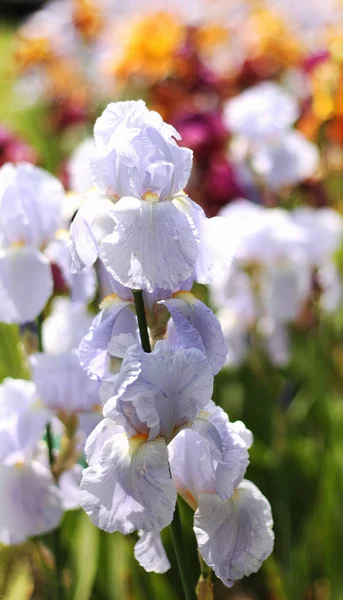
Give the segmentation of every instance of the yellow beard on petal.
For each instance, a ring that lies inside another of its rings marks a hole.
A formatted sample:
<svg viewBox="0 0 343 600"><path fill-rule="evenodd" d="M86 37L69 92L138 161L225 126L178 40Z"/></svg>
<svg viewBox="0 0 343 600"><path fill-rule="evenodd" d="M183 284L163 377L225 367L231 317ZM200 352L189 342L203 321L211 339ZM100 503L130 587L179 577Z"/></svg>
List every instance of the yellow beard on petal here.
<svg viewBox="0 0 343 600"><path fill-rule="evenodd" d="M149 191L143 195L143 200L144 200L150 203L154 203L159 201L159 195L153 192Z"/></svg>
<svg viewBox="0 0 343 600"><path fill-rule="evenodd" d="M122 300L117 294L113 293L108 295L104 298L100 304L100 309L106 309L116 304L121 304Z"/></svg>
<svg viewBox="0 0 343 600"><path fill-rule="evenodd" d="M182 290L173 293L173 298L179 298L183 300L184 300L190 304L195 304L197 300L193 294L191 292Z"/></svg>

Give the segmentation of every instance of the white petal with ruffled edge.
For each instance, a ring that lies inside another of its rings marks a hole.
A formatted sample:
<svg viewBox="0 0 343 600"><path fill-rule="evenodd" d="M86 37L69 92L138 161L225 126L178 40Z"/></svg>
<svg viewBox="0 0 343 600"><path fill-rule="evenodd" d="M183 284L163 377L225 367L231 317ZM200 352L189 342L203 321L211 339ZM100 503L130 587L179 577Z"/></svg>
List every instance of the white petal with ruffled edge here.
<svg viewBox="0 0 343 600"><path fill-rule="evenodd" d="M160 439L148 442L141 435L130 438L125 434L116 434L106 442L100 453L98 462L84 471L81 486L81 505L94 523L99 528L109 532L119 531L125 534L131 533L135 530L152 531L159 531L171 523L173 516L176 499L176 492L169 474L167 448L164 440Z"/></svg>
<svg viewBox="0 0 343 600"><path fill-rule="evenodd" d="M27 247L15 247L2 252L0 255L0 321L8 323L23 323L28 321L32 321L41 313L53 291L53 280L49 262L38 249Z"/></svg>
<svg viewBox="0 0 343 600"><path fill-rule="evenodd" d="M18 544L26 541L29 537L42 534L57 527L62 517L61 495L49 470L39 462L35 461L29 464L0 465L0 486L2 491L0 513L0 542L6 545Z"/></svg>
<svg viewBox="0 0 343 600"><path fill-rule="evenodd" d="M104 408L104 416L115 419L118 412L124 414L137 431L144 431L144 423L150 432L150 440L160 434L169 442L177 430L191 423L202 408L208 404L213 388L213 379L211 367L203 354L195 348L172 350L166 341L156 343L153 353L145 353L139 345L129 348L123 362L118 384L118 391L107 403Z"/></svg>
<svg viewBox="0 0 343 600"><path fill-rule="evenodd" d="M170 313L176 328L180 345L185 348L193 347L193 336L197 333L202 343L207 358L212 368L214 375L220 371L224 364L228 353L228 347L225 341L219 321L210 308L194 297L191 293L183 292L178 292L170 299L159 302L166 305ZM201 350L198 343L195 347ZM190 336L190 329L193 330Z"/></svg>
<svg viewBox="0 0 343 600"><path fill-rule="evenodd" d="M102 240L100 256L111 275L124 285L133 289L145 289L152 292L157 286L164 289L175 288L192 274L198 254L198 232L191 217L176 208L173 203L169 201L152 203L125 196L116 204L112 212L113 216L117 223L114 232Z"/></svg>
<svg viewBox="0 0 343 600"><path fill-rule="evenodd" d="M118 134L118 127L129 128L134 128L138 130L148 126L152 127L160 132L166 140L172 137L179 140L180 136L173 126L163 122L162 117L155 111L148 110L143 100L135 101L113 102L107 105L101 116L96 120L94 128L94 135L96 143L100 146L109 144L113 135Z"/></svg>
<svg viewBox="0 0 343 600"><path fill-rule="evenodd" d="M255 572L260 568L262 563L271 553L273 548L274 536L272 529L273 524L270 505L257 487L249 481L244 480L238 487L231 499L223 501L217 494L204 494L198 497L198 507L194 519L194 529L201 555L207 564L212 567L217 576L221 579L226 586L230 587L236 580Z"/></svg>
<svg viewBox="0 0 343 600"><path fill-rule="evenodd" d="M139 564L148 572L153 572L162 574L169 570L171 566L162 543L160 534L148 532L139 531L138 534L140 538L136 543L134 549L134 555Z"/></svg>

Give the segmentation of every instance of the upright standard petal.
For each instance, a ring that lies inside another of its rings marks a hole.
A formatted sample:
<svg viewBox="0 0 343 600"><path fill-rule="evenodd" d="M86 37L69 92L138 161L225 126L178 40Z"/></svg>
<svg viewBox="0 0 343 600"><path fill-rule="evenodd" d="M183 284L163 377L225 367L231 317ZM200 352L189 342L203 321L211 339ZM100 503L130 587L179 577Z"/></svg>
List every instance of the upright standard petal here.
<svg viewBox="0 0 343 600"><path fill-rule="evenodd" d="M148 572L153 572L162 574L169 570L171 566L167 556L159 533L144 532L140 531L138 534L140 539L136 543L134 549L134 555L139 564Z"/></svg>
<svg viewBox="0 0 343 600"><path fill-rule="evenodd" d="M106 237L101 244L101 258L111 275L125 286L135 289L144 289L151 292L158 287L165 289L177 288L181 282L188 278L193 272L198 253L198 232L191 217L176 208L171 201L155 202L142 201L135 198L126 197L121 199L115 206L112 212L116 225L114 232Z"/></svg>
<svg viewBox="0 0 343 600"><path fill-rule="evenodd" d="M178 492L182 494L188 502L191 497L195 508L198 496L202 493L217 492L223 500L231 497L235 488L242 480L249 462L248 449L244 437L248 438L249 432L241 422L230 423L226 412L212 402L198 416L191 427L179 433L169 446L169 453L172 476Z"/></svg>
<svg viewBox="0 0 343 600"><path fill-rule="evenodd" d="M185 292L181 291L174 294L173 298L159 302L166 305L175 325L180 345L185 348L193 347L193 340L196 335L200 338L207 358L212 368L214 375L218 373L225 363L228 351L228 347L225 341L219 321L210 308L200 301L195 298L190 292ZM201 345L197 343L196 347L202 350Z"/></svg>
<svg viewBox="0 0 343 600"><path fill-rule="evenodd" d="M148 110L143 99L137 101L113 102L108 105L102 114L96 121L94 128L94 135L97 145L106 145L110 142L113 135L117 134L120 127L127 129L130 128L138 130L148 126L152 127L160 131L167 140L173 137L179 141L180 137L179 133L170 125L163 122L162 118L157 112Z"/></svg>
<svg viewBox="0 0 343 600"><path fill-rule="evenodd" d="M32 247L14 247L0 253L0 321L8 323L22 323L33 320L41 313L53 291L53 279L49 262L40 251Z"/></svg>
<svg viewBox="0 0 343 600"><path fill-rule="evenodd" d="M169 442L178 430L192 422L202 408L207 405L211 396L213 387L213 379L211 367L205 357L198 349L179 349L175 351L170 348L167 342L157 342L153 353L145 353L139 345L131 347L125 356L118 382L117 392L107 403L104 408L104 416L115 418L118 413L125 415L131 425L138 431L144 431L148 428L150 440L160 435Z"/></svg>
<svg viewBox="0 0 343 600"><path fill-rule="evenodd" d="M204 494L199 496L197 509L194 519L194 529L201 556L226 586L231 587L236 580L255 572L259 569L264 560L271 554L273 548L274 536L272 529L273 523L270 504L257 487L251 482L244 480L235 491L231 499L223 500L216 494Z"/></svg>
<svg viewBox="0 0 343 600"><path fill-rule="evenodd" d="M114 435L106 441L99 455L98 461L84 471L81 486L81 505L96 526L108 532L120 531L125 534L138 530L157 532L169 525L173 517L176 499L176 493L169 472L166 442L161 438L148 442L144 436L137 436L130 438L124 433Z"/></svg>
<svg viewBox="0 0 343 600"><path fill-rule="evenodd" d="M0 542L6 545L18 544L26 541L29 537L42 534L57 527L62 517L62 508L60 491L56 485L49 470L39 462L35 461L27 464L0 465L0 486L2 490L0 512Z"/></svg>

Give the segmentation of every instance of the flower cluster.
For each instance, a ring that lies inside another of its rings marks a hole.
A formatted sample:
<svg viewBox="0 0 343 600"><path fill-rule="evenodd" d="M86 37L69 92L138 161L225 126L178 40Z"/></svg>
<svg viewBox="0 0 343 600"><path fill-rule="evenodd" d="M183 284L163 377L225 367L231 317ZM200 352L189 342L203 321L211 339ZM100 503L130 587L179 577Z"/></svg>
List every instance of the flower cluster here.
<svg viewBox="0 0 343 600"><path fill-rule="evenodd" d="M81 484L81 504L95 524L108 532L119 531L126 534L138 529L141 535L134 554L147 570L165 571L168 565L158 533L172 522L177 492L184 496L195 510L195 529L201 554L227 586L243 575L256 571L273 547L272 520L269 504L252 484L242 481L247 465L251 435L241 423L230 424L226 414L211 402L213 376L225 363L227 349L218 320L212 312L189 292L194 279L210 276L212 262L226 262L220 251L225 245L218 234L225 221L218 219L208 220L197 205L183 192L191 168L192 156L190 151L177 145L178 133L140 101L110 104L95 124L90 162L95 188L81 206L71 226L71 246L74 268L90 267L98 257L106 268L113 292L102 301L102 310L81 342L79 354L81 363L92 379L102 381L100 392L104 417L88 438L85 449L89 467L84 471ZM153 352L146 352L137 344L138 334L134 297L139 289L143 299ZM222 554L221 520L230 522L225 534L233 541ZM124 358L119 373L113 367L113 358ZM246 518L251 519L244 534L237 534ZM189 443L197 449L190 457L184 445ZM199 472L196 481L186 477L188 472Z"/></svg>
<svg viewBox="0 0 343 600"><path fill-rule="evenodd" d="M328 208L315 209L308 207L299 207L291 211L275 208L268 209L243 199L235 201L220 212L226 222L227 238L235 239L237 249L234 262L229 270L210 284L212 300L219 310L218 316L231 351L228 355L227 364L237 366L244 361L254 337L261 339L273 363L279 365L286 365L290 357L288 325L309 328L315 317L313 310L330 313L337 310L342 302L342 283L339 271L333 259L335 252L341 247L343 232L343 219L337 212Z"/></svg>
<svg viewBox="0 0 343 600"><path fill-rule="evenodd" d="M64 230L69 212L63 188L57 180L44 171L27 163L5 164L0 171L1 267L3 301L1 319L9 323L24 323L40 317L40 344L27 359L32 381L6 379L1 388L1 468L5 501L0 513L1 541L8 544L18 543L58 526L64 510L82 506L96 526L108 532L140 533L134 552L139 563L148 571L164 572L170 567L159 533L173 521L178 493L195 511L194 528L201 556L228 587L236 580L259 569L274 547L270 504L253 484L243 479L248 465L252 435L241 422L231 423L223 410L212 403L213 378L226 362L228 348L217 316L191 292L194 281L206 282L227 271L235 246L226 244L226 219L215 217L208 220L201 208L184 193L192 165L192 151L177 144L180 137L177 131L141 101L111 103L95 123L94 140L87 142L88 166L83 149L75 158L74 173L80 182L83 171L94 186L86 191L70 227L70 239L67 243ZM95 294L95 263L99 274L100 313L92 320L86 306ZM17 496L18 523L11 513L11 498ZM79 463L84 451L88 466L83 472ZM47 426L46 441L42 439Z"/></svg>

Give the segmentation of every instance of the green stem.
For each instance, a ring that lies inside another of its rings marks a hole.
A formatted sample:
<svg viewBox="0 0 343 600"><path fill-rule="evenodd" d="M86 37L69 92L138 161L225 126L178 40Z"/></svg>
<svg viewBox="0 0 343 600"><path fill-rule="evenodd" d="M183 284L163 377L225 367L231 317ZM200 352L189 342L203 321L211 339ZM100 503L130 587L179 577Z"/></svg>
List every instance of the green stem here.
<svg viewBox="0 0 343 600"><path fill-rule="evenodd" d="M185 598L188 600L196 600L196 595L195 590L189 578L189 569L183 541L181 519L177 502L176 505L173 520L171 524L171 531L173 544L179 570L184 591Z"/></svg>
<svg viewBox="0 0 343 600"><path fill-rule="evenodd" d="M171 524L171 533L178 566L186 600L196 600L196 596L194 588L189 578L189 570L183 541L181 521L177 502L176 505L173 520ZM145 352L150 353L151 351L151 347L145 310L143 294L142 290L133 290L133 294L141 340L142 347Z"/></svg>
<svg viewBox="0 0 343 600"><path fill-rule="evenodd" d="M134 301L135 305L138 322L139 329L140 333L142 347L145 352L150 353L151 351L151 347L148 329L142 290L133 290Z"/></svg>
<svg viewBox="0 0 343 600"><path fill-rule="evenodd" d="M64 600L64 590L62 580L63 565L60 533L60 529L59 527L51 532L53 551L55 559L56 579L56 600ZM46 438L48 449L49 462L52 475L54 476L53 467L54 469L53 439L51 427L51 423L48 423L46 429ZM38 336L38 348L39 352L43 352L42 330L43 318L43 314L40 314L37 320Z"/></svg>

